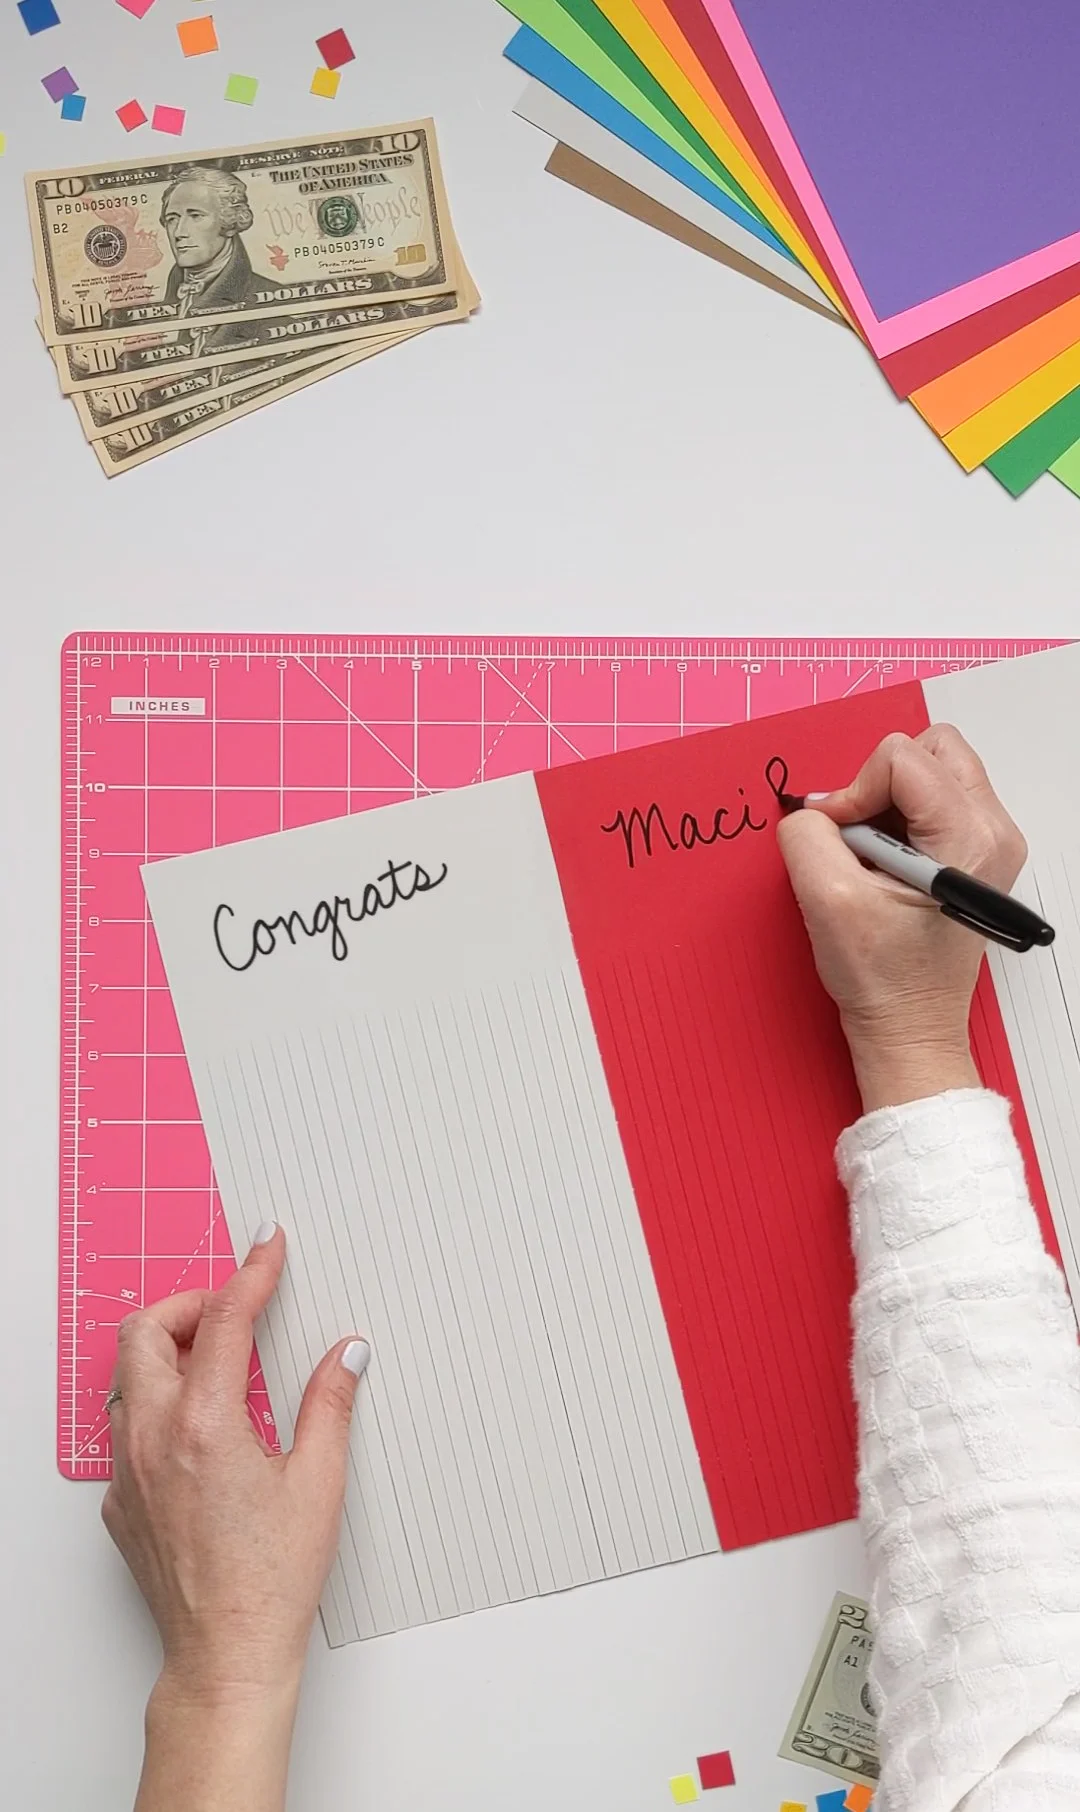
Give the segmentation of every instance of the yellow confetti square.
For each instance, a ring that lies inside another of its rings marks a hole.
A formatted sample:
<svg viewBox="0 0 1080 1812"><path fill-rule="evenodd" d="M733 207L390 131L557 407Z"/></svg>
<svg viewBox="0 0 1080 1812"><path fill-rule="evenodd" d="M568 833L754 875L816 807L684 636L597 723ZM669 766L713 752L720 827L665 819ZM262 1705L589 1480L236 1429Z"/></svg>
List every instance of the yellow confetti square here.
<svg viewBox="0 0 1080 1812"><path fill-rule="evenodd" d="M784 1801L780 1807L780 1812L808 1812L807 1805L803 1802L796 1802Z"/></svg>
<svg viewBox="0 0 1080 1812"><path fill-rule="evenodd" d="M669 1785L672 1798L676 1805L687 1805L695 1802L699 1799L698 1787L692 1775L684 1774L670 1778Z"/></svg>
<svg viewBox="0 0 1080 1812"><path fill-rule="evenodd" d="M321 67L316 70L312 80L310 92L322 98L336 98L341 79L339 71Z"/></svg>

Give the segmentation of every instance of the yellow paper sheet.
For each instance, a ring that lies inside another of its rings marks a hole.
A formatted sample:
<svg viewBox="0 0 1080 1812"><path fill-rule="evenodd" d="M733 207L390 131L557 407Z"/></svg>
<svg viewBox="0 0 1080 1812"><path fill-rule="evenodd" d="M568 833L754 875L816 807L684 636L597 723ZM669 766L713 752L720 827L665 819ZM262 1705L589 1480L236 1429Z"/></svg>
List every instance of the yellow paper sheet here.
<svg viewBox="0 0 1080 1812"><path fill-rule="evenodd" d="M966 471L973 470L1073 390L1080 386L1080 343L1072 346L944 437L945 444Z"/></svg>
<svg viewBox="0 0 1080 1812"><path fill-rule="evenodd" d="M1024 381L1080 341L1080 295L1001 340L912 393L909 399L942 438Z"/></svg>

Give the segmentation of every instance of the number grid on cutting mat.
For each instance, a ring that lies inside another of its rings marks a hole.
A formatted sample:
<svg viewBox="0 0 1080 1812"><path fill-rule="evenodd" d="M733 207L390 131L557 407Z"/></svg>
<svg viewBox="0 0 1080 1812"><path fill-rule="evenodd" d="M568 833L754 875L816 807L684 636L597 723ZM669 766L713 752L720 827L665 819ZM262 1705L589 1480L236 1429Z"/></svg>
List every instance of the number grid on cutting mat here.
<svg viewBox="0 0 1080 1812"><path fill-rule="evenodd" d="M687 641L200 636L79 633L62 650L62 921L58 1464L68 1478L105 1479L111 1470L105 1405L119 1320L131 1310L186 1288L218 1286L233 1268L231 1248L138 870L144 862L504 775L583 758L1035 650L1046 642ZM270 1431L272 1419L257 1367L252 1379L252 1414Z"/></svg>

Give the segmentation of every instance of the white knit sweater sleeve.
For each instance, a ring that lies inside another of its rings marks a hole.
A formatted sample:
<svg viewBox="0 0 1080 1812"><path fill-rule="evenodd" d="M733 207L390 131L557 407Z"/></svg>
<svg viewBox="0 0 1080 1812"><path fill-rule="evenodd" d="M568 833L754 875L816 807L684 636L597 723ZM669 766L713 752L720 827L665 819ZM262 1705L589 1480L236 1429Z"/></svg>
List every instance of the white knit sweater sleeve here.
<svg viewBox="0 0 1080 1812"><path fill-rule="evenodd" d="M858 1282L854 1305L854 1379L859 1412L861 1516L870 1560L876 1646L871 1675L879 1716L883 1770L874 1812L1062 1812L1080 1806L1080 1374L1076 1326L1061 1273L1045 1252L1004 1099L972 1089L870 1114L841 1137L837 1160L849 1194Z"/></svg>

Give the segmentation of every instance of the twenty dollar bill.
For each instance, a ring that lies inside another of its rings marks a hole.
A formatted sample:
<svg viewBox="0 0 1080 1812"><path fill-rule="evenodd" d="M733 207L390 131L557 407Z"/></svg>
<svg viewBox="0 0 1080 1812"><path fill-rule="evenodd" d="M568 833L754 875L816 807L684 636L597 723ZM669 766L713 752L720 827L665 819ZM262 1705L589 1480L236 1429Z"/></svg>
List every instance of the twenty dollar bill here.
<svg viewBox="0 0 1080 1812"><path fill-rule="evenodd" d="M869 1691L868 1672L875 1642L867 1627L868 1607L858 1599L840 1594L835 1597L822 1635L779 1752L781 1757L816 1767L844 1781L876 1786L881 1774L875 1720Z"/></svg>
<svg viewBox="0 0 1080 1812"><path fill-rule="evenodd" d="M250 347L250 324L296 311L441 294L457 286L454 247L433 124L427 120L330 137L280 142L243 149L30 174L26 180L36 271L46 341L56 346L175 327L197 319L200 328L214 328L201 351L210 356L229 347L231 326L238 326Z"/></svg>

